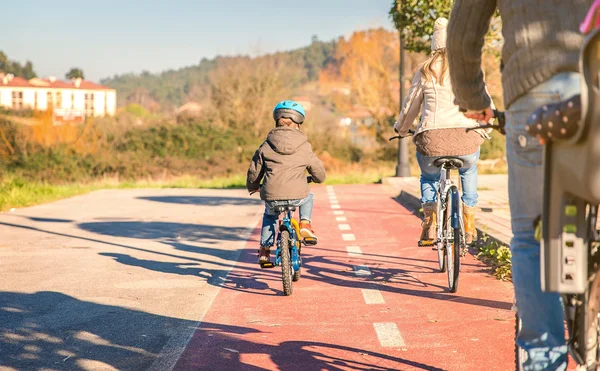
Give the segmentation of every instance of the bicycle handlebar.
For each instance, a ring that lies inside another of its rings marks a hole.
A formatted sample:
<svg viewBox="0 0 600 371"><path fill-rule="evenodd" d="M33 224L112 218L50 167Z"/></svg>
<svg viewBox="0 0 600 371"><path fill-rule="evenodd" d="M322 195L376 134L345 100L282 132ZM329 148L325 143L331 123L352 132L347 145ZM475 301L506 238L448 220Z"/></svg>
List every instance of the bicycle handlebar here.
<svg viewBox="0 0 600 371"><path fill-rule="evenodd" d="M475 127L469 128L466 129L467 132L474 130L483 129L492 129L496 130L502 134L502 135L506 135L505 128L506 123L505 118L505 112L496 110L494 108L493 112L494 116L493 117L497 119L498 123L499 124L488 124Z"/></svg>
<svg viewBox="0 0 600 371"><path fill-rule="evenodd" d="M404 136L397 135L390 138L389 137L389 141L393 141L392 140L405 138L411 136L415 134L415 131L413 130L409 130L408 133L408 135ZM396 128L395 131L397 132Z"/></svg>

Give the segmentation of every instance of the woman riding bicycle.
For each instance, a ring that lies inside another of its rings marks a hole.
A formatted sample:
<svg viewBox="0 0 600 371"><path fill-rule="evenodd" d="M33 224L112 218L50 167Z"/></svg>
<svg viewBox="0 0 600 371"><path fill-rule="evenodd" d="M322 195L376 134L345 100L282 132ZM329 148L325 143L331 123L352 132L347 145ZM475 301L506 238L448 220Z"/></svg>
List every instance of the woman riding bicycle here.
<svg viewBox="0 0 600 371"><path fill-rule="evenodd" d="M464 164L459 170L463 191L462 195L466 243L471 244L476 236L475 221L475 207L478 201L477 186L477 163L480 152L480 146L488 136L483 130L468 131L464 129L479 126L477 121L466 118L455 104L448 69L446 53L446 28L449 20L439 17L435 23L432 41L432 54L421 66L415 75L409 92L394 128L401 137L406 135L420 112L421 118L413 138L417 151L417 158L421 171L421 199L424 215L420 239L421 245L431 245L437 237L436 224L437 215L436 189L441 169L434 165L435 160L441 157L451 156L460 158Z"/></svg>

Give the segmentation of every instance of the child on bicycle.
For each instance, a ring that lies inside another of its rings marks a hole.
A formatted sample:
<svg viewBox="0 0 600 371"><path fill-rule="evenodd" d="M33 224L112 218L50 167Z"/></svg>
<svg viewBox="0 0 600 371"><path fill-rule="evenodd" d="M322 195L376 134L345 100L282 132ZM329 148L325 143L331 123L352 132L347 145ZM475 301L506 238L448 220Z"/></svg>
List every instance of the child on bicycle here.
<svg viewBox="0 0 600 371"><path fill-rule="evenodd" d="M254 154L247 173L246 186L249 192L254 193L260 190L261 199L265 201L265 210L263 218L258 262L262 265L270 261L270 249L275 243L275 239L278 215L272 208L279 205L290 205L299 206L300 222L300 236L309 244L316 245L317 238L311 224L314 199L309 190L306 172L307 170L315 183L322 183L326 177L326 172L322 162L313 151L306 135L299 130L305 118L305 111L301 105L291 100L285 100L276 105L273 112L276 127L269 132L266 139Z"/></svg>

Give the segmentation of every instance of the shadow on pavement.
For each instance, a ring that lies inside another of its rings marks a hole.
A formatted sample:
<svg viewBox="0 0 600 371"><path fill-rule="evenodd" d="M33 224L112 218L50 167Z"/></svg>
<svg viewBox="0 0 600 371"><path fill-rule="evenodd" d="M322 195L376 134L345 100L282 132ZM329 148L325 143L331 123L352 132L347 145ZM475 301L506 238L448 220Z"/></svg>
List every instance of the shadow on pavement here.
<svg viewBox="0 0 600 371"><path fill-rule="evenodd" d="M0 365L17 370L81 370L100 369L145 370L154 362L164 345L177 330L189 326L194 326L195 322L157 315L110 305L104 305L80 300L58 292L46 291L31 293L0 292Z"/></svg>
<svg viewBox="0 0 600 371"><path fill-rule="evenodd" d="M329 284L346 287L369 289L376 289L381 291L399 294L423 297L438 300L450 301L458 303L488 307L498 309L508 310L512 309L512 303L494 300L466 297L449 293L447 287L421 281L411 274L416 272L423 273L422 269L418 271L398 268L382 268L370 266L371 275L362 278L354 274L354 268L352 264L339 261L322 256L303 256L303 263L304 277L325 282ZM421 290L417 288L428 288L430 286L441 291ZM437 270L427 267L420 267L433 273ZM390 286L386 283L393 283L402 285L407 287Z"/></svg>
<svg viewBox="0 0 600 371"><path fill-rule="evenodd" d="M260 199L254 198L232 197L204 196L144 196L137 199L150 201L167 203L191 205L214 206L232 205L236 206L257 205L264 203Z"/></svg>
<svg viewBox="0 0 600 371"><path fill-rule="evenodd" d="M200 370L269 370L274 363L278 370L286 371L323 370L374 370L379 371L402 368L402 366L424 370L437 371L442 369L424 364L384 354L346 346L320 342L302 341L286 341L274 344L260 344L247 340L240 336L233 336L229 333L224 333L210 324L202 323L173 371ZM264 367L254 365L263 363Z"/></svg>
<svg viewBox="0 0 600 371"><path fill-rule="evenodd" d="M249 229L241 227L228 227L200 224L195 224L164 222L124 221L91 222L78 224L78 227L89 232L115 237L120 237L157 240L159 241L166 240L178 240L200 242L209 244L218 241L245 241L246 232Z"/></svg>

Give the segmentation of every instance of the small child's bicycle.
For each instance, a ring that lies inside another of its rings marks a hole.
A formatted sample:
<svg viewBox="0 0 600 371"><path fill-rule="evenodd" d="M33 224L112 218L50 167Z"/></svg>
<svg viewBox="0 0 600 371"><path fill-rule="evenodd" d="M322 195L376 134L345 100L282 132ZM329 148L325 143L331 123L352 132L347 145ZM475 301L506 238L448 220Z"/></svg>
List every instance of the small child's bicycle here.
<svg viewBox="0 0 600 371"><path fill-rule="evenodd" d="M284 213L283 217L279 222L276 244L277 245L275 262L270 261L265 263L261 263L261 268L273 268L276 266L281 266L282 272L283 291L285 296L292 295L292 282L298 281L301 277L301 268L302 264L301 253L302 242L307 245L312 245L316 244L316 240L310 239L302 239L298 221L293 217L293 213L297 210L297 205L287 205L277 205L273 207L273 211L279 214ZM308 183L312 182L312 176L307 177Z"/></svg>
<svg viewBox="0 0 600 371"><path fill-rule="evenodd" d="M298 281L301 276L301 272L302 260L300 254L302 241L300 237L299 223L292 217L297 207L292 205L280 205L273 208L274 212L285 213L279 224L279 232L277 238L277 246L275 263L271 262L261 264L261 268L272 268L275 266L281 266L282 272L283 291L286 296L292 295L292 282Z"/></svg>

